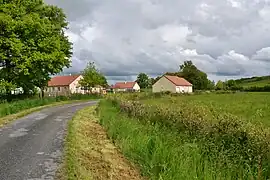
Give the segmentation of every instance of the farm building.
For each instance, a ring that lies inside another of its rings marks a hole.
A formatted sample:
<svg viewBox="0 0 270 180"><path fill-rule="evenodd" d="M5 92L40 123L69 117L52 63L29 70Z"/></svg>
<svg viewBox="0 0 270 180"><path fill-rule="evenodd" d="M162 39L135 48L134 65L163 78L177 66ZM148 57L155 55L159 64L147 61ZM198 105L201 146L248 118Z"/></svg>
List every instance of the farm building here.
<svg viewBox="0 0 270 180"><path fill-rule="evenodd" d="M154 84L153 84L152 88L152 92L158 92L169 91L173 93L190 93L193 91L192 84L185 79L177 76L174 76L164 75Z"/></svg>
<svg viewBox="0 0 270 180"><path fill-rule="evenodd" d="M140 91L140 87L137 82L120 82L116 83L116 84L112 86L113 91L116 92L138 92Z"/></svg>
<svg viewBox="0 0 270 180"><path fill-rule="evenodd" d="M81 75L70 75L68 76L60 76L52 77L50 81L48 83L48 87L47 87L45 92L49 95L66 95L70 93L84 93L83 87L82 89L79 84L79 80L83 78Z"/></svg>

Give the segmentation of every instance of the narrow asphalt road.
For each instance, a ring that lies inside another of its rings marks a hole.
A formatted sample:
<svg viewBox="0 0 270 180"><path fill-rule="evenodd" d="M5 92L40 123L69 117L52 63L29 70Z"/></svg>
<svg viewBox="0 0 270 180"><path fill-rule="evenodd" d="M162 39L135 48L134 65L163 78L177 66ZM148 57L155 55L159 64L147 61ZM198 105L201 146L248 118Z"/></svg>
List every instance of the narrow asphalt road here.
<svg viewBox="0 0 270 180"><path fill-rule="evenodd" d="M90 102L78 103L48 108L21 118L6 126L0 129L0 180L49 180L53 179L61 159L63 147L64 138L67 126L67 121L71 119L75 112L84 107L96 104L98 101L92 101Z"/></svg>

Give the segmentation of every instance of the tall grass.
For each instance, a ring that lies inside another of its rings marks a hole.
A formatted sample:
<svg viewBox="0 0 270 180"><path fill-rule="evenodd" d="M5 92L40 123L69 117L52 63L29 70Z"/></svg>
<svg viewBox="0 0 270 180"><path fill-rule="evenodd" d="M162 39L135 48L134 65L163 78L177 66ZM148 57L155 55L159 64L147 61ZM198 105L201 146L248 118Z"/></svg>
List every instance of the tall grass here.
<svg viewBox="0 0 270 180"><path fill-rule="evenodd" d="M151 179L162 179L166 180L185 179L193 180L198 179L204 179L211 180L218 179L222 180L239 179L250 179L255 178L251 171L243 164L233 164L226 159L222 154L216 154L217 157L205 155L203 150L204 144L200 141L185 134L167 127L161 126L158 124L153 125L149 122L142 123L139 119L119 113L119 109L111 103L107 101L102 101L99 105L100 122L107 130L108 136L112 138L122 151L130 160L139 165L143 174Z"/></svg>
<svg viewBox="0 0 270 180"><path fill-rule="evenodd" d="M118 115L115 120L110 120L119 124L114 125L109 121L110 117L113 117L113 113L107 116L107 120L102 116L105 112L101 113L101 122L109 129L113 128L111 137L114 139L125 137L121 132L125 128L132 133L132 129L128 123L136 124L139 126L148 127L144 130L150 133L145 136L152 136L155 131L154 139L160 134L165 138L164 143L168 143L172 147L180 148L179 152L184 152L183 148L188 144L195 148L195 155L186 155L176 154L180 157L179 161L186 161L180 158L196 159L194 166L200 170L195 174L200 178L204 179L204 174L211 175L205 179L209 179L238 179L266 179L270 177L270 133L269 129L262 126L249 123L236 116L226 112L222 112L208 106L204 106L199 102L193 101L188 103L174 99L170 99L164 103L141 103L148 101L146 97L135 97L141 95L124 95L120 96L112 96L109 101L115 110L114 114ZM167 158L169 152L165 152L165 163L170 164L173 159ZM137 131L128 137L128 139L133 139L141 133ZM141 156L143 152L136 148L136 156ZM136 144L145 143L138 138ZM174 169L175 164L171 164L169 169ZM165 151L171 147L163 146ZM154 102L152 94L149 99ZM177 152L177 149L173 149L172 152ZM120 132L117 129L123 127ZM130 149L126 152L133 152ZM155 144L154 149L158 148ZM188 171L192 172L191 167ZM132 120L129 123L128 118ZM140 161L139 164L145 164ZM102 111L102 103L100 110ZM165 171L163 167L162 172ZM190 151L193 152L194 148Z"/></svg>
<svg viewBox="0 0 270 180"><path fill-rule="evenodd" d="M20 100L12 102L7 102L0 104L0 117L3 117L12 114L14 114L23 110L29 109L35 107L46 105L56 102L72 100L94 99L100 98L100 96L96 95L88 95L78 94L74 94L74 95L67 97L65 96L49 97L42 99L30 99Z"/></svg>

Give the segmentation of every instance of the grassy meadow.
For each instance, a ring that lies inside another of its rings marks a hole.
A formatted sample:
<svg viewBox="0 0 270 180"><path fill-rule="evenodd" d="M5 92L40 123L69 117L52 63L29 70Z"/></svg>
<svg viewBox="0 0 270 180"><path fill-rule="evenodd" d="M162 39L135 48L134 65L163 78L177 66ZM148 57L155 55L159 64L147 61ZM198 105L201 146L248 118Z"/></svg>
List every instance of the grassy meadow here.
<svg viewBox="0 0 270 180"><path fill-rule="evenodd" d="M262 123L265 125L270 126L270 93L266 92L260 92L256 93L250 92L249 93L241 92L242 93L226 94L205 94L197 95L183 96L171 97L167 96L159 98L151 98L141 101L148 104L171 104L172 102L176 103L178 102L185 103L192 106L192 104L200 105L202 107L216 111L216 113L229 113L236 116L241 119L248 122L257 123Z"/></svg>
<svg viewBox="0 0 270 180"><path fill-rule="evenodd" d="M142 174L150 179L164 179L168 180L181 179L270 179L270 131L268 127L270 125L269 118L270 93L242 93L220 94L181 95L141 93L119 94L108 96L107 100L102 100L99 105L98 112L100 119L100 123L106 128L108 135L121 150L128 159L139 166Z"/></svg>

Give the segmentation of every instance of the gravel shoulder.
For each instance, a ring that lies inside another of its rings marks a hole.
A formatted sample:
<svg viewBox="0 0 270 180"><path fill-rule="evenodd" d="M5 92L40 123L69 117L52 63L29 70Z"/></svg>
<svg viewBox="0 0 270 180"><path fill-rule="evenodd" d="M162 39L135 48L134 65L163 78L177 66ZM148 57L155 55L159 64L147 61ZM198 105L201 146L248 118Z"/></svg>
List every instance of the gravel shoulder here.
<svg viewBox="0 0 270 180"><path fill-rule="evenodd" d="M42 110L28 115L15 121L0 129L0 180L33 180L54 179L55 174L61 159L63 147L63 143L68 120L72 119L74 113L83 108L89 106L96 104L96 101L87 102L70 104L48 108Z"/></svg>

